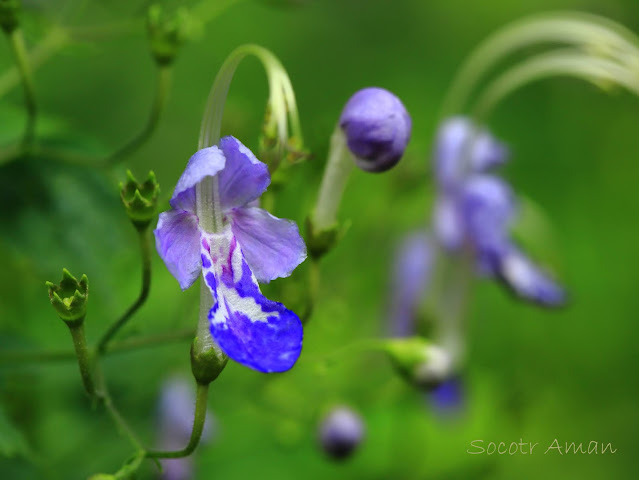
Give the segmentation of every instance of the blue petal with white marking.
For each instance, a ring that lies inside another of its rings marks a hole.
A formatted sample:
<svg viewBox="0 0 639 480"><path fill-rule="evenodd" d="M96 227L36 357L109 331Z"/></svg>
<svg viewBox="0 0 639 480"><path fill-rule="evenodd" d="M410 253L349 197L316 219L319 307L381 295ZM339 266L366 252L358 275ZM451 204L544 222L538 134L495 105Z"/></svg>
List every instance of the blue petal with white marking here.
<svg viewBox="0 0 639 480"><path fill-rule="evenodd" d="M266 373L286 371L293 367L301 352L303 332L302 325L297 315L280 303L269 300L261 293L258 284L243 255L240 245L231 230L229 225L223 232L215 234L202 233L201 254L204 280L213 297L213 306L209 313L211 335L230 358L251 368Z"/></svg>

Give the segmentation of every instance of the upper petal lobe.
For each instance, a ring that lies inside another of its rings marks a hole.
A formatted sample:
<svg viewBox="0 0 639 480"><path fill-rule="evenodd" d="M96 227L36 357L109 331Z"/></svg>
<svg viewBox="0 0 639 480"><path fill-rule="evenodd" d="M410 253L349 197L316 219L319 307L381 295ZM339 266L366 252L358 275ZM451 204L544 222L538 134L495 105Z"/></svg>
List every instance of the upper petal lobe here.
<svg viewBox="0 0 639 480"><path fill-rule="evenodd" d="M171 210L160 214L157 227L154 231L156 239L156 248L171 274L178 280L180 287L184 290L190 287L198 277L201 269L200 250L200 233L198 228L197 217L189 212L177 210Z"/></svg>
<svg viewBox="0 0 639 480"><path fill-rule="evenodd" d="M270 183L270 175L267 166L256 158L251 151L238 140L230 135L221 139L219 145L226 159L226 167L220 172L219 177L220 198L223 210L227 211L235 207L243 206L260 197Z"/></svg>
<svg viewBox="0 0 639 480"><path fill-rule="evenodd" d="M185 170L179 179L170 202L173 209L181 209L195 214L195 186L207 176L213 176L225 168L225 158L221 150L217 146L214 146L198 150L189 160Z"/></svg>

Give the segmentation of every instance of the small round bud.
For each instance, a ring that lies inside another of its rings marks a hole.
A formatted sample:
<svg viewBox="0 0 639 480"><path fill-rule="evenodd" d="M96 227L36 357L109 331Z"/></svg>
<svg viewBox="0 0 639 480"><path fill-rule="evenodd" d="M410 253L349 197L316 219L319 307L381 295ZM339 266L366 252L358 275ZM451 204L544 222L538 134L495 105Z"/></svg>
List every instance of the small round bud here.
<svg viewBox="0 0 639 480"><path fill-rule="evenodd" d="M84 320L86 313L86 306L88 298L88 278L84 274L79 281L65 268L63 270L62 279L59 285L50 282L46 282L51 303L60 318L70 326L80 325Z"/></svg>
<svg viewBox="0 0 639 480"><path fill-rule="evenodd" d="M385 89L374 87L369 87L356 92L349 100L345 106L340 118L340 125L345 134L348 146L355 158L356 165L361 169L370 172L384 172L397 164L402 156L410 138L412 122L410 117L401 101L393 94Z"/></svg>
<svg viewBox="0 0 639 480"><path fill-rule="evenodd" d="M196 337L192 343L190 352L192 373L197 383L203 385L207 385L217 378L225 367L228 361L228 356L214 343L208 339L201 341Z"/></svg>
<svg viewBox="0 0 639 480"><path fill-rule="evenodd" d="M139 183L129 170L127 173L127 179L126 183L120 183L120 192L121 200L126 210L127 214L137 229L144 229L150 224L151 220L155 217L160 189L154 173L150 171L145 182Z"/></svg>
<svg viewBox="0 0 639 480"><path fill-rule="evenodd" d="M322 449L331 457L335 459L344 459L350 456L363 440L365 433L365 429L364 424L359 414L347 407L340 406L335 408L326 416L322 420L319 427L319 439Z"/></svg>

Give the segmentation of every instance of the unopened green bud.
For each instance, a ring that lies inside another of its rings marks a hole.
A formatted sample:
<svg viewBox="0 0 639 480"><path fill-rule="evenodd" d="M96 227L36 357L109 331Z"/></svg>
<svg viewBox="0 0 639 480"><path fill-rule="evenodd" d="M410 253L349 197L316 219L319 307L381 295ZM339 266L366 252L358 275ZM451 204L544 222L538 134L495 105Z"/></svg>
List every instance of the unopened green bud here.
<svg viewBox="0 0 639 480"><path fill-rule="evenodd" d="M397 371L410 383L420 388L432 389L448 378L452 372L452 360L448 352L439 346L435 345L420 337L393 339L388 342L386 351Z"/></svg>
<svg viewBox="0 0 639 480"><path fill-rule="evenodd" d="M0 0L0 27L8 34L14 31L19 26L19 15L21 8L21 4L20 0Z"/></svg>
<svg viewBox="0 0 639 480"><path fill-rule="evenodd" d="M145 182L139 183L130 171L127 171L127 179L126 183L120 183L120 194L122 202L130 219L138 229L145 229L156 215L157 206L160 189L154 173L150 171Z"/></svg>
<svg viewBox="0 0 639 480"><path fill-rule="evenodd" d="M151 50L153 56L158 64L165 65L172 63L176 56L179 49L192 35L195 27L195 23L185 8L179 8L175 12L171 13L166 12L160 4L154 4L149 8L147 18L147 26Z"/></svg>
<svg viewBox="0 0 639 480"><path fill-rule="evenodd" d="M216 344L211 341L200 342L197 336L192 343L190 352L191 360L191 367L192 373L197 383L203 385L207 385L217 378L225 367L228 361L228 357Z"/></svg>
<svg viewBox="0 0 639 480"><path fill-rule="evenodd" d="M88 478L88 480L115 480L118 478L114 475L110 474L98 473L99 474L95 474Z"/></svg>
<svg viewBox="0 0 639 480"><path fill-rule="evenodd" d="M46 282L48 289L50 301L60 318L70 326L77 326L83 323L86 313L86 306L88 298L88 279L86 275L82 276L79 282L65 267L62 274L62 279L59 285L50 282Z"/></svg>

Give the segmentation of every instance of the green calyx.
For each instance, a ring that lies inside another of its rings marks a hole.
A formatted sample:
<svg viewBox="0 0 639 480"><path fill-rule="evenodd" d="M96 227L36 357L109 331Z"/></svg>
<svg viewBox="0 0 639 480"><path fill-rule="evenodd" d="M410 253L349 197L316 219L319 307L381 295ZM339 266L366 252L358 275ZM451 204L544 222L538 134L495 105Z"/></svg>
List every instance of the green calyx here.
<svg viewBox="0 0 639 480"><path fill-rule="evenodd" d="M21 8L21 4L20 0L0 0L0 28L2 28L4 32L8 34L14 31L19 26L19 15Z"/></svg>
<svg viewBox="0 0 639 480"><path fill-rule="evenodd" d="M45 282L48 288L49 296L52 305L61 319L71 326L81 324L84 320L86 313L86 306L88 298L89 288L87 275L83 275L79 281L64 267L62 275L62 279L59 285L49 282Z"/></svg>
<svg viewBox="0 0 639 480"><path fill-rule="evenodd" d="M156 213L160 188L153 171L150 171L147 178L143 183L139 183L130 171L127 171L127 181L124 183L120 182L120 196L128 216L137 228L146 228L154 217Z"/></svg>
<svg viewBox="0 0 639 480"><path fill-rule="evenodd" d="M350 221L340 226L337 223L325 229L317 229L312 216L306 218L306 230L307 236L306 241L308 253L311 258L318 260L332 249L343 237L350 226Z"/></svg>
<svg viewBox="0 0 639 480"><path fill-rule="evenodd" d="M197 383L201 385L207 385L216 379L225 367L228 361L228 357L218 346L211 342L200 342L196 336L192 343L190 352L192 373Z"/></svg>
<svg viewBox="0 0 639 480"><path fill-rule="evenodd" d="M287 169L279 169L280 166L287 167L300 163L311 157L310 152L304 149L303 142L299 137L291 136L286 139L281 138L278 130L278 126L272 113L272 108L270 102L267 106L264 120L261 132L259 137L258 158L267 165L272 176L272 185L277 181L283 181L286 177L285 173L278 178L278 174Z"/></svg>
<svg viewBox="0 0 639 480"><path fill-rule="evenodd" d="M386 345L386 351L396 371L413 386L429 390L437 386L449 375L450 366L448 362L448 356L438 347L422 337L390 339Z"/></svg>
<svg viewBox="0 0 639 480"><path fill-rule="evenodd" d="M149 8L147 18L147 28L149 37L151 52L157 63L161 65L167 65L173 62L176 57L180 47L193 35L193 31L195 27L195 23L189 13L185 8L179 8L175 12L169 13L159 4L154 4Z"/></svg>

